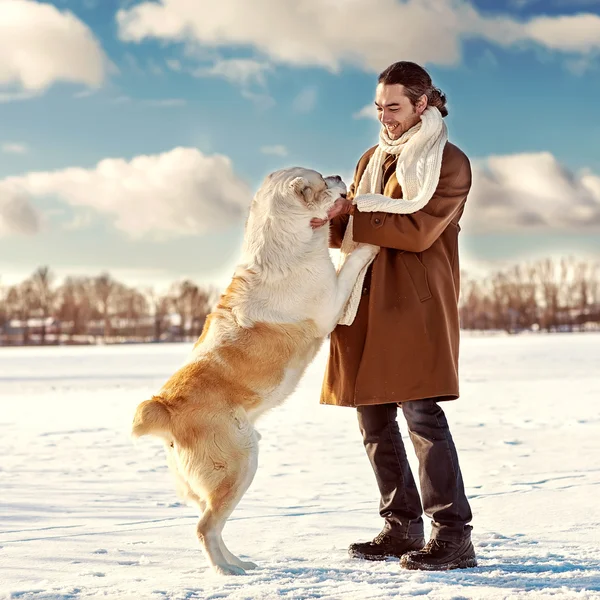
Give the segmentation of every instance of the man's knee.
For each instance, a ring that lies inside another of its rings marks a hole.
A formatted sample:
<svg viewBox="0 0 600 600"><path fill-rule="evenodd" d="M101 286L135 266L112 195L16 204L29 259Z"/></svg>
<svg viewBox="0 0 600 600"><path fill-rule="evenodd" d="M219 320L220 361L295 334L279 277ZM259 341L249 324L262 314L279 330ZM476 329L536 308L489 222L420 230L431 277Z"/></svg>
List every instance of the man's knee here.
<svg viewBox="0 0 600 600"><path fill-rule="evenodd" d="M410 431L414 431L424 427L430 429L443 429L447 428L447 421L444 412L434 397L429 399L415 400L402 403L402 407L403 413Z"/></svg>
<svg viewBox="0 0 600 600"><path fill-rule="evenodd" d="M397 414L396 405L375 405L361 406L357 407L357 414L360 430L365 444L378 440L387 428L397 426L396 418Z"/></svg>

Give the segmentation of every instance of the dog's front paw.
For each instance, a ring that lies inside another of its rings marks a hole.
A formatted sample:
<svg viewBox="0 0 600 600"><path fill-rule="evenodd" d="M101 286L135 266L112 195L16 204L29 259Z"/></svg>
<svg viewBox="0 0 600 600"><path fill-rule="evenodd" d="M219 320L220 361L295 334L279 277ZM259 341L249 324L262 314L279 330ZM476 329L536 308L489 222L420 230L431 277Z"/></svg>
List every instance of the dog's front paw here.
<svg viewBox="0 0 600 600"><path fill-rule="evenodd" d="M370 261L372 259L379 253L380 247L378 246L364 243L360 243L356 249L351 254L358 254L358 256L366 262Z"/></svg>

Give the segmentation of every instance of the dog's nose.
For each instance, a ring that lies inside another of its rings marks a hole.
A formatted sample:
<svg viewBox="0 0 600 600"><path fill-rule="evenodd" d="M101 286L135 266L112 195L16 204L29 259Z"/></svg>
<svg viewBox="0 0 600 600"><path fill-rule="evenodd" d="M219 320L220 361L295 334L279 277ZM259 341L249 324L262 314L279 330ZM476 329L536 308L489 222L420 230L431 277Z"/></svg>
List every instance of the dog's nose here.
<svg viewBox="0 0 600 600"><path fill-rule="evenodd" d="M347 198L347 194L345 193L341 193L340 196L341 197L345 199Z"/></svg>

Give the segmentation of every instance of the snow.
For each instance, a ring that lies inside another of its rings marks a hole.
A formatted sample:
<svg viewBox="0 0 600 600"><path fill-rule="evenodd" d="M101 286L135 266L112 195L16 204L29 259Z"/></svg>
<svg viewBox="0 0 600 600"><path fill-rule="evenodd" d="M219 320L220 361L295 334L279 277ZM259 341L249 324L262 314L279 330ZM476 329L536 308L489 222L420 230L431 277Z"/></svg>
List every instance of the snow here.
<svg viewBox="0 0 600 600"><path fill-rule="evenodd" d="M225 578L211 574L195 540L195 511L177 501L159 442L147 437L134 444L128 436L134 406L151 395L183 361L192 344L85 347L1 348L0 358L0 598L48 600L89 598L132 599L326 599L359 600L422 597L437 599L519 598L600 599L600 435L600 333L493 337L465 336L461 348L462 398L444 405L457 447L474 516L473 538L480 566L476 569L436 573L402 571L395 558L377 564L348 558L346 548L353 541L371 539L381 528L376 484L359 436L354 409L320 406L317 400L327 352L326 344L291 398L263 419L259 469L255 481L225 527L224 537L233 552L260 565L246 576ZM405 438L411 461L415 464L409 439Z"/></svg>

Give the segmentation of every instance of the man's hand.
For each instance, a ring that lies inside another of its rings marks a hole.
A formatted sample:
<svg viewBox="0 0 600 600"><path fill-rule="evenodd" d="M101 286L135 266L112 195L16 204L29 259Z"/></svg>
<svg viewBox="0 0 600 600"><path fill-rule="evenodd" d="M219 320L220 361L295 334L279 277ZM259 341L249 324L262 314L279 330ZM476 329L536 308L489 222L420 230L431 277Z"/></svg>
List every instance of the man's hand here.
<svg viewBox="0 0 600 600"><path fill-rule="evenodd" d="M335 217L344 214L354 214L354 206L351 201L342 197L335 201L334 205L329 209L327 214L328 218L323 220L323 219L314 218L310 222L311 227L315 229L319 228L326 224L330 220Z"/></svg>
<svg viewBox="0 0 600 600"><path fill-rule="evenodd" d="M316 229L321 227L327 223L328 219L323 220L323 219L314 218L310 220L310 225L312 229Z"/></svg>
<svg viewBox="0 0 600 600"><path fill-rule="evenodd" d="M331 208L327 211L328 220L344 214L353 214L354 210L354 207L351 201L343 197L337 199Z"/></svg>

